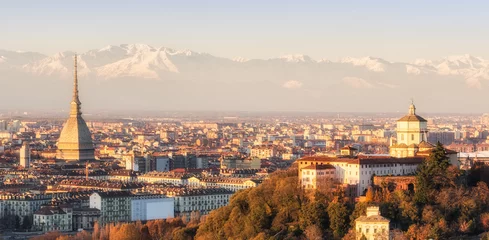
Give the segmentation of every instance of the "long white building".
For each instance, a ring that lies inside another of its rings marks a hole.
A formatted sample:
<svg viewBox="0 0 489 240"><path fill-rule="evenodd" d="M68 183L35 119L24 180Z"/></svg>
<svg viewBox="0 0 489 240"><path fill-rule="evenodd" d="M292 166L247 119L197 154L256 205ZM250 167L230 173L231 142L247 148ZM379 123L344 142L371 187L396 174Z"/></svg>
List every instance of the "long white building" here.
<svg viewBox="0 0 489 240"><path fill-rule="evenodd" d="M174 204L173 199L168 198L164 195L152 194L135 194L123 191L115 191L111 192L95 192L90 197L90 208L95 208L101 210L100 223L102 225L113 222L127 222L141 220L165 219L174 217Z"/></svg>

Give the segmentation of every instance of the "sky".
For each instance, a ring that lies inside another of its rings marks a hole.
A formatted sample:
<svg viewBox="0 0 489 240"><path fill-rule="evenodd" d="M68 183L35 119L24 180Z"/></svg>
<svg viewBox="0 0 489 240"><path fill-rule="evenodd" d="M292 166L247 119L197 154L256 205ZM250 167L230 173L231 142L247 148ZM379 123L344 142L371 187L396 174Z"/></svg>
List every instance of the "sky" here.
<svg viewBox="0 0 489 240"><path fill-rule="evenodd" d="M488 1L289 1L282 0L278 1L207 1L203 0L191 1L149 1L145 0L131 1L48 1L14 1L0 0L0 49L36 51L49 55L66 50L81 52L106 46L127 43L143 43L158 47L162 46L179 49L189 49L228 58L241 57L253 59L277 57L286 54L304 54L316 59L337 60L346 56L376 56L392 61L411 62L418 58L437 59L452 55L467 54L489 58L487 22L489 22Z"/></svg>

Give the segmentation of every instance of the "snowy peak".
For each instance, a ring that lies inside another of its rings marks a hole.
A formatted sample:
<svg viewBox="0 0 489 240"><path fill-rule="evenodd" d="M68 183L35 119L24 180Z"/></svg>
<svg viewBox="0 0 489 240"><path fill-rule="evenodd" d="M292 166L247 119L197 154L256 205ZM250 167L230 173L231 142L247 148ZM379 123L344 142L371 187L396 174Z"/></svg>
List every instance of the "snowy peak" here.
<svg viewBox="0 0 489 240"><path fill-rule="evenodd" d="M41 59L47 57L44 55L39 53L31 52L15 51L1 50L0 48L0 63L3 63L8 64L12 66L21 66L31 62L37 61Z"/></svg>
<svg viewBox="0 0 489 240"><path fill-rule="evenodd" d="M157 50L153 47L146 44L121 44L120 47L126 50L129 55L135 54L143 52L153 52Z"/></svg>
<svg viewBox="0 0 489 240"><path fill-rule="evenodd" d="M298 81L307 86L307 81L303 81L303 75L307 77L318 75L323 76L334 68L340 74L345 71L346 82L356 86L366 86L365 81L375 87L376 81L367 76L362 76L366 71L372 72L373 76L394 78L403 74L410 77L427 75L434 76L452 76L461 77L469 87L482 88L482 81L489 80L489 61L469 54L450 56L439 60L417 59L412 63L391 62L375 57L346 57L338 61L331 61L324 59L317 61L306 55L298 54L293 54L265 60L252 60L240 57L229 59L215 57L207 53L202 53L189 50L180 50L164 47L155 47L145 44L123 44L119 45L109 45L99 49L95 49L79 54L78 65L78 71L80 75L88 75L94 79L115 79L127 77L153 79L167 79L168 74L182 74L188 77L198 78L206 74L213 74L218 77L224 73L239 76L246 72L252 75L254 71L267 74L272 77L276 72L291 71L295 79L280 79L280 82ZM60 52L51 56L30 52L0 50L0 66L2 71L21 71L40 76L59 76L65 78L73 73L73 51ZM292 66L300 66L300 69L293 70Z"/></svg>
<svg viewBox="0 0 489 240"><path fill-rule="evenodd" d="M343 58L340 62L342 63L346 63L351 64L354 66L361 66L366 68L370 71L377 72L385 72L387 67L391 63L379 58L376 58L368 56L369 57L357 58L347 57Z"/></svg>
<svg viewBox="0 0 489 240"><path fill-rule="evenodd" d="M99 76L101 76L107 79L121 77L138 77L155 79L159 78L161 72L168 72L179 73L178 69L168 57L166 49L162 48L158 49L150 48L143 48L137 50L133 56L121 60L98 68L96 70ZM136 49L134 48L129 48L130 52Z"/></svg>
<svg viewBox="0 0 489 240"><path fill-rule="evenodd" d="M45 75L49 76L56 75L65 76L72 73L73 69L73 61L75 53L71 51L66 51L64 52L60 52L50 57L47 57L38 61L27 64L22 68L36 75ZM84 56L78 56L77 63L78 61L78 75L86 75L91 72L85 60Z"/></svg>
<svg viewBox="0 0 489 240"><path fill-rule="evenodd" d="M278 58L279 59L286 62L293 63L302 63L315 62L312 58L306 55L298 54L292 54L290 55L284 55Z"/></svg>

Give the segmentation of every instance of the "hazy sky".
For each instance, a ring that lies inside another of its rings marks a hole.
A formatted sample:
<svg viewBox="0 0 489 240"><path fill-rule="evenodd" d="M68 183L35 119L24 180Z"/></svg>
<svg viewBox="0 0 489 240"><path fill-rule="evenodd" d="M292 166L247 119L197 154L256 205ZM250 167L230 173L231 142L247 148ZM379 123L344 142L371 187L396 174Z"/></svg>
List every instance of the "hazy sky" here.
<svg viewBox="0 0 489 240"><path fill-rule="evenodd" d="M487 27L489 22L488 1L304 1L202 1L120 1L47 1L14 1L0 0L0 49L36 51L51 55L60 50L74 50L80 52L103 47L110 44L139 43L205 52L224 57L268 58L288 54L302 53L317 59L325 58L333 60L346 56L376 56L395 61L412 61L417 58L436 59L450 55L467 54L489 58L489 32Z"/></svg>

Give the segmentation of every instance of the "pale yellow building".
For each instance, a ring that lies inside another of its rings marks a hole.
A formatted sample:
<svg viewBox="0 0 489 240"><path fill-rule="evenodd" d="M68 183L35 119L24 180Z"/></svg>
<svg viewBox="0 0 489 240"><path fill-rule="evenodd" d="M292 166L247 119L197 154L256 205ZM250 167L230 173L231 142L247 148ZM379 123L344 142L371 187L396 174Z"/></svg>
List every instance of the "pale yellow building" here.
<svg viewBox="0 0 489 240"><path fill-rule="evenodd" d="M380 211L378 206L367 206L366 216L361 216L355 220L355 225L356 239L359 240L364 236L367 240L386 240L390 239L390 233L389 226L390 220L386 218L381 216Z"/></svg>
<svg viewBox="0 0 489 240"><path fill-rule="evenodd" d="M408 115L401 118L397 121L397 127L396 129L397 137L395 141L391 143L390 150L390 155L393 157L403 158L406 157L414 157L420 151L424 151L432 149L433 145L427 142L427 135L428 131L427 124L427 120L420 116L416 114L416 108L414 104L410 104Z"/></svg>
<svg viewBox="0 0 489 240"><path fill-rule="evenodd" d="M322 165L312 165L305 167L301 169L302 173L301 185L303 189L317 189L328 185L328 183L332 183L335 179L335 167L330 164L326 164Z"/></svg>

